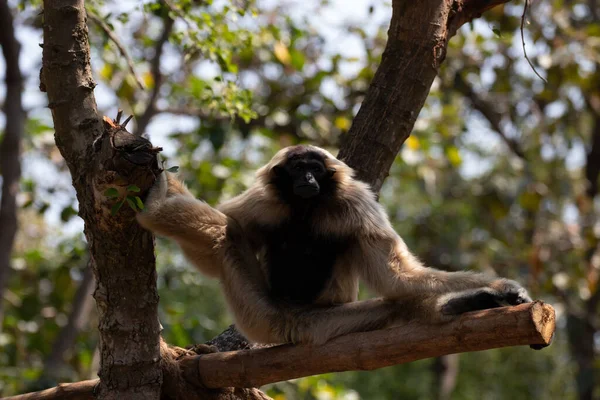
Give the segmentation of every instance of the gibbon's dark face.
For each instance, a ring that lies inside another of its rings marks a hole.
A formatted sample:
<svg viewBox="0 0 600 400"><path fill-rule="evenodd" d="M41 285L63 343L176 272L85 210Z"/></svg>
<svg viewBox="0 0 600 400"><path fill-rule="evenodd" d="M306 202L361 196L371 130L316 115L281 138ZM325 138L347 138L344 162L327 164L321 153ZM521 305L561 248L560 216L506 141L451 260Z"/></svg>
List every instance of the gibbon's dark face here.
<svg viewBox="0 0 600 400"><path fill-rule="evenodd" d="M332 180L331 178L336 171L332 169L327 169L323 156L317 152L300 147L297 151L292 151L288 156L288 160L283 164L274 168L276 176L276 184L285 197L291 196L302 199L311 199L331 189Z"/></svg>

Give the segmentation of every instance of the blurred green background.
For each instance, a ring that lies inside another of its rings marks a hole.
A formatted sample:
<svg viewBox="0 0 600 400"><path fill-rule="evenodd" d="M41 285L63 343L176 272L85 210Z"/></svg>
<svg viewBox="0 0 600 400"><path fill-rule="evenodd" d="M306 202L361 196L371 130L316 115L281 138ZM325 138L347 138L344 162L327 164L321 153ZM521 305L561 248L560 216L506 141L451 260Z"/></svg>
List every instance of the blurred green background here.
<svg viewBox="0 0 600 400"><path fill-rule="evenodd" d="M577 1L532 1L523 30L528 55L547 83L536 76L523 54L520 32L522 0L497 7L463 28L450 42L448 54L410 138L405 142L380 195L393 223L413 251L429 265L448 270L472 269L514 278L528 287L532 296L554 304L559 321L553 346L535 353L526 346L450 356L367 372L334 373L269 385L262 389L276 399L600 399L600 293L598 286L600 271L600 201L596 195L600 165L600 10L595 0ZM130 129L147 134L155 145L163 147L167 165L179 165L180 175L196 195L213 204L241 192L252 180L254 170L285 145L308 142L336 152L356 113L381 58L391 11L390 1L373 0L205 1L181 0L161 1L87 1L98 110L114 118L118 107L137 117ZM40 1L7 1L14 19L14 32L21 45L20 66L24 78L23 105L27 114L20 158L22 173L17 197L19 226L10 264L9 280L2 282L4 315L0 332L0 396L41 389L59 382L95 378L98 365L97 315L91 294L94 282L87 268L87 252L70 175L54 143L52 121L45 94L38 90L42 39ZM232 322L216 282L203 277L190 267L173 243L157 239L161 321L166 341L179 346L203 342L217 335ZM5 61L0 58L0 103L5 103ZM0 114L0 130L12 115Z"/></svg>

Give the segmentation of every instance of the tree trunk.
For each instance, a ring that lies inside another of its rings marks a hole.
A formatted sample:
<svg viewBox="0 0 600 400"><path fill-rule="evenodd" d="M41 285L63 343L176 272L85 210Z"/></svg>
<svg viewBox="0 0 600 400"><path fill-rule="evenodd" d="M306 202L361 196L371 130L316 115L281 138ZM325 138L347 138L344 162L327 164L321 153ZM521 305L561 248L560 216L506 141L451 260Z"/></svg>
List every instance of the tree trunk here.
<svg viewBox="0 0 600 400"><path fill-rule="evenodd" d="M95 297L99 314L100 347L101 361L99 375L102 381L97 390L99 399L159 399L162 380L159 345L158 299L153 241L152 235L137 224L134 217L135 213L127 207L121 208L115 217L110 211L113 201L102 194L109 188L117 189L120 197L127 195L127 185L136 184L143 192L150 187L158 170L156 159L149 147L143 140L109 124L105 128L97 112L93 91L95 84L91 71L86 16L83 0L69 0L53 1L45 0L44 5L44 39L41 89L47 92L54 122L56 143L70 170L79 203L79 214L84 220L92 267L96 280ZM142 145L141 151L135 148Z"/></svg>
<svg viewBox="0 0 600 400"><path fill-rule="evenodd" d="M4 312L4 294L10 273L11 268L10 263L12 250L17 229L17 211L16 196L19 188L20 170L20 163L19 159L25 120L25 112L22 106L22 96L23 80L19 65L20 46L15 36L12 16L7 0L0 0L0 41L6 65L5 81L6 85L6 95L4 107L6 122L4 137L0 146L0 170L2 174L2 196L0 206L0 254L0 333L2 329Z"/></svg>

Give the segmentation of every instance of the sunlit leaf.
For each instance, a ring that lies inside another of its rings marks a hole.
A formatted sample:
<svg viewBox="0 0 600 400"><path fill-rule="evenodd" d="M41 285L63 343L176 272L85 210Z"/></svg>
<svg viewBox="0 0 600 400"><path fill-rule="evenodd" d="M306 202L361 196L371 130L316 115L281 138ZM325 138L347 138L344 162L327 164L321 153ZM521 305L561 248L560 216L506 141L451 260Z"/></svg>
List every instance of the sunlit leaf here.
<svg viewBox="0 0 600 400"><path fill-rule="evenodd" d="M281 42L278 42L274 44L274 53L276 57L282 64L289 65L291 62L291 56L289 51L287 47Z"/></svg>

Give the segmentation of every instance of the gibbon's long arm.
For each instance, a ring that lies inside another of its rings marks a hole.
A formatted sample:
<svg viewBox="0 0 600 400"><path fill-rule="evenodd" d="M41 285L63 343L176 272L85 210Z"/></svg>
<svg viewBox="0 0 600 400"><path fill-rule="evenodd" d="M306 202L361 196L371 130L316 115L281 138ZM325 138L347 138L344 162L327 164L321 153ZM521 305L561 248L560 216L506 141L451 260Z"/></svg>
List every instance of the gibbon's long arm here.
<svg viewBox="0 0 600 400"><path fill-rule="evenodd" d="M184 185L171 174L163 172L158 177L145 202L145 210L137 215L138 222L145 228L159 235L168 237L173 239L178 243L185 255L200 271L209 276L220 277L222 267L222 258L219 251L223 244L227 222L227 216L203 202L195 198Z"/></svg>
<svg viewBox="0 0 600 400"><path fill-rule="evenodd" d="M490 277L484 274L463 271L459 272L447 272L424 266L410 251L403 240L393 229L382 207L370 196L364 195L360 199L373 204L360 206L364 210L371 210L371 213L363 213L363 217L372 220L361 224L364 228L359 235L359 246L355 249L352 258L356 264L356 269L360 278L371 290L388 299L402 300L403 304L422 303L415 318L435 321L445 320L444 315L452 315L500 305L514 305L531 301L526 291L516 282L507 279Z"/></svg>

